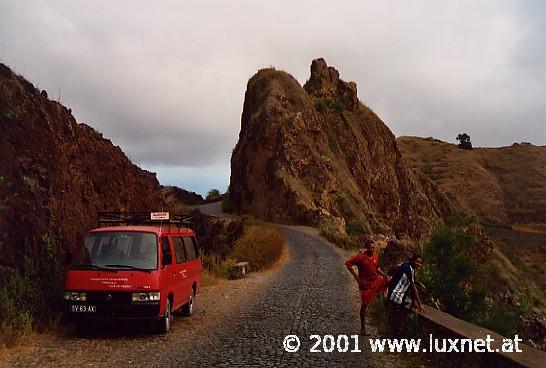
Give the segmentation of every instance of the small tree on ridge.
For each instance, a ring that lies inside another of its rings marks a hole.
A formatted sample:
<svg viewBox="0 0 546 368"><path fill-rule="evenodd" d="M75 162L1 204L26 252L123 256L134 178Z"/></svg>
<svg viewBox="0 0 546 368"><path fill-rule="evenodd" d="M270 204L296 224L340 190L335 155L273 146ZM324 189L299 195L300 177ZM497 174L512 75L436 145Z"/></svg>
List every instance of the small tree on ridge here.
<svg viewBox="0 0 546 368"><path fill-rule="evenodd" d="M466 133L460 133L456 138L457 141L459 141L458 147L461 149L470 150L472 150L472 145L470 136Z"/></svg>

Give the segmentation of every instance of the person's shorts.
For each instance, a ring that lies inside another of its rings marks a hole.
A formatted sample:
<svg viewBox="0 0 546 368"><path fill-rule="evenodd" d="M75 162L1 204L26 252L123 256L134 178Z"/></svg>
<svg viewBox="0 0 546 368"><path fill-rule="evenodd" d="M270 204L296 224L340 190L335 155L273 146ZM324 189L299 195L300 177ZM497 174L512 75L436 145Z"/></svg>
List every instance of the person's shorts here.
<svg viewBox="0 0 546 368"><path fill-rule="evenodd" d="M365 287L360 289L361 299L362 305L368 305L373 302L377 294L385 290L386 290L388 283L388 279L384 277L379 277L373 281L366 283Z"/></svg>

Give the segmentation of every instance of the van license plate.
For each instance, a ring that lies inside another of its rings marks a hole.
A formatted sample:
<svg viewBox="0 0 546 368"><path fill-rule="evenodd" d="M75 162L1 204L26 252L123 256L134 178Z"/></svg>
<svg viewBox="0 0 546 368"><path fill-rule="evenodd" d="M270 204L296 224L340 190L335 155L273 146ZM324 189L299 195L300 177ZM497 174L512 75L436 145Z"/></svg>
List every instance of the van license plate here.
<svg viewBox="0 0 546 368"><path fill-rule="evenodd" d="M96 306L94 305L71 305L71 312L78 313L96 313Z"/></svg>

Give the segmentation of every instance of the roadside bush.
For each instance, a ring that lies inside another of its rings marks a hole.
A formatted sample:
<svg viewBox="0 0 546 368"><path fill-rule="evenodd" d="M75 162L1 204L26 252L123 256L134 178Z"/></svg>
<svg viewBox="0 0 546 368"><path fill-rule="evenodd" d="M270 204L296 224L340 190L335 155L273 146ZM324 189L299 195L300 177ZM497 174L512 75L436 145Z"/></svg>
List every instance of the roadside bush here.
<svg viewBox="0 0 546 368"><path fill-rule="evenodd" d="M216 200L221 198L221 195L218 189L214 189L214 188L208 191L206 198L207 201L211 201Z"/></svg>
<svg viewBox="0 0 546 368"><path fill-rule="evenodd" d="M240 261L244 261L249 262L252 271L258 271L270 267L280 258L284 243L284 238L278 226L264 223L250 219L246 219L242 236L237 239L229 252L224 256L214 253L206 253L202 248L200 252L203 268L215 277L230 279L240 278L240 270L235 264Z"/></svg>
<svg viewBox="0 0 546 368"><path fill-rule="evenodd" d="M228 279L236 279L240 277L237 267L235 266L236 262L232 259L226 259L224 260L213 254L209 255L205 255L202 251L201 256L202 264L203 268L207 270L210 274L216 277Z"/></svg>
<svg viewBox="0 0 546 368"><path fill-rule="evenodd" d="M350 204L349 198L345 193L341 192L342 193L338 193L336 199L336 203L341 214L344 218L349 218L353 216L353 211Z"/></svg>
<svg viewBox="0 0 546 368"><path fill-rule="evenodd" d="M17 271L15 271L5 279L0 289L0 323L1 332L0 337L2 345L10 347L14 345L19 338L29 333L32 329L32 315L33 305L27 301L27 297L32 295L36 291L31 280Z"/></svg>
<svg viewBox="0 0 546 368"><path fill-rule="evenodd" d="M484 265L478 263L478 259L473 254L478 244L476 238L455 228L440 224L436 229L425 247L423 256L424 264L422 272L424 280L432 296L445 312L466 320L476 320L485 310L486 287L485 283L486 269Z"/></svg>
<svg viewBox="0 0 546 368"><path fill-rule="evenodd" d="M255 222L245 226L244 235L237 240L234 247L229 256L229 258L239 261L246 261L250 263L250 268L254 271L258 271L269 267L275 263L280 257L283 249L284 239L279 227L275 225L259 222Z"/></svg>
<svg viewBox="0 0 546 368"><path fill-rule="evenodd" d="M353 246L347 235L346 232L341 232L339 226L333 220L329 219L322 219L318 225L319 233L324 238L340 247L345 248L349 248Z"/></svg>
<svg viewBox="0 0 546 368"><path fill-rule="evenodd" d="M511 306L506 304L494 303L488 307L487 312L483 317L482 320L477 321L478 324L484 327L492 330L504 336L510 336L521 332L521 330L523 323L521 316L526 316L529 312L524 306Z"/></svg>
<svg viewBox="0 0 546 368"><path fill-rule="evenodd" d="M241 277L241 275L237 266L236 265L236 261L232 259L227 259L225 260L220 262L220 274L223 278L232 279L237 279Z"/></svg>
<svg viewBox="0 0 546 368"><path fill-rule="evenodd" d="M353 241L357 242L360 236L367 235L371 234L372 232L370 225L365 219L359 216L356 216L346 219L346 231L349 236Z"/></svg>
<svg viewBox="0 0 546 368"><path fill-rule="evenodd" d="M43 328L55 322L59 313L62 301L63 273L64 268L59 261L60 251L57 243L51 235L43 234L38 244L39 246L32 255L27 250L20 253L22 268L13 270L9 275L5 276L0 287L0 313L1 329L0 338L3 345L8 346L14 345L19 338L27 334L34 328Z"/></svg>
<svg viewBox="0 0 546 368"><path fill-rule="evenodd" d="M222 198L222 211L226 213L232 213L234 209L233 204L230 197L229 191L225 193Z"/></svg>
<svg viewBox="0 0 546 368"><path fill-rule="evenodd" d="M506 304L501 301L495 301L497 289L495 279L496 272L488 254L483 248L475 234L477 223L475 219L468 217L460 217L455 219L450 219L451 225L439 225L432 234L424 249L423 256L424 264L420 272L420 277L427 287L428 291L423 298L426 303L439 306L441 310L467 321L490 329L505 336L516 333L522 326L522 317L530 313L531 308L530 303L522 299L519 306ZM494 292L489 295L487 291Z"/></svg>

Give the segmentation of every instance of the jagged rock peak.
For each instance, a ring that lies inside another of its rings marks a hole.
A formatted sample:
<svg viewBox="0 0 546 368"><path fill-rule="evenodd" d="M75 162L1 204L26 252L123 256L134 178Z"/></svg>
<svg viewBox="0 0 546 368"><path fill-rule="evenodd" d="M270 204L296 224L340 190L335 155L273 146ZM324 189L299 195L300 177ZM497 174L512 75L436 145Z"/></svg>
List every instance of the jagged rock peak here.
<svg viewBox="0 0 546 368"><path fill-rule="evenodd" d="M323 58L313 59L310 69L311 71L311 76L304 86L305 91L310 95L320 98L344 98L347 106L351 110L358 106L357 87L356 82L345 82L339 78L339 72L333 67L327 65L326 61Z"/></svg>
<svg viewBox="0 0 546 368"><path fill-rule="evenodd" d="M323 59L316 59L311 66L311 75L304 88L288 73L269 68L261 70L249 80L244 102L239 140L232 154L229 198L235 212L251 214L259 218L287 223L321 224L343 235L367 232L402 235L418 238L431 230L439 220L449 213L448 203L429 180L407 167L397 147L394 135L374 112L359 102L356 96L356 84L342 81L337 70L328 66Z"/></svg>

